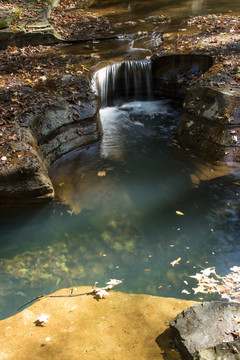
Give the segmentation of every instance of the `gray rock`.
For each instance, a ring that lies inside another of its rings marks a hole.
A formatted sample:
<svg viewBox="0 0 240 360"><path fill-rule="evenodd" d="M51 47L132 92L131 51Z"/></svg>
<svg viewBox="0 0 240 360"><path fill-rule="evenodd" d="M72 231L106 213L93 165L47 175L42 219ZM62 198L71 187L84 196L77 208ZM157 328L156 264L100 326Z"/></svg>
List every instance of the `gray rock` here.
<svg viewBox="0 0 240 360"><path fill-rule="evenodd" d="M187 88L192 81L207 71L213 64L213 60L211 56L206 55L184 54L178 54L174 55L167 55L163 56L153 55L151 61L152 59L153 90L156 95L169 96L176 98L183 98L186 94Z"/></svg>
<svg viewBox="0 0 240 360"><path fill-rule="evenodd" d="M181 354L186 359L205 360L236 359L232 355L236 355L240 355L234 352L234 345L238 350L239 344L239 340L235 343L237 337L240 332L240 326L239 322L240 316L240 304L236 303L210 302L207 302L192 307L185 310L174 319L170 323L175 345ZM223 343L230 343L230 345L225 344ZM217 356L224 356L222 358Z"/></svg>
<svg viewBox="0 0 240 360"><path fill-rule="evenodd" d="M208 349L206 349L198 351L194 357L194 360L239 360L240 358L240 339L234 340L236 341L221 344Z"/></svg>
<svg viewBox="0 0 240 360"><path fill-rule="evenodd" d="M240 106L240 92L239 88L231 88L228 84L218 87L204 84L197 82L188 89L184 102L184 112L181 118L179 129L179 139L181 143L199 153L203 157L216 161L223 161L229 163L240 163L240 136L238 135L240 130L240 116L239 112Z"/></svg>

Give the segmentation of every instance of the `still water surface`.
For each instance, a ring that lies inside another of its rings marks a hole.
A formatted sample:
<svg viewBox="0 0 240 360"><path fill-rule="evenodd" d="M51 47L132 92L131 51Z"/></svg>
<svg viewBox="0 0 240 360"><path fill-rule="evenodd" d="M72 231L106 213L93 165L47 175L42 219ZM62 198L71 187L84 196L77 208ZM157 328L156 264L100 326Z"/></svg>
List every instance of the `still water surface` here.
<svg viewBox="0 0 240 360"><path fill-rule="evenodd" d="M237 177L224 177L201 183L197 186L191 182L191 176L196 170L177 147L172 145L172 141L175 136L181 110L177 105L166 99L157 101L132 102L100 110L104 134L101 142L90 147L70 154L57 163L51 170L51 176L61 203L54 203L42 209L1 214L0 305L1 318L14 314L16 308L33 297L65 287L85 285L93 285L97 281L101 287L111 278L122 279L123 283L117 289L121 291L191 299L207 299L206 295L199 294L194 295L192 287L196 287L196 281L189 277L204 268L215 266L219 275L224 275L232 265L239 265L239 187L235 184ZM180 257L179 264L173 267L170 263ZM190 294L181 293L185 288ZM184 215L178 215L175 211L181 211Z"/></svg>

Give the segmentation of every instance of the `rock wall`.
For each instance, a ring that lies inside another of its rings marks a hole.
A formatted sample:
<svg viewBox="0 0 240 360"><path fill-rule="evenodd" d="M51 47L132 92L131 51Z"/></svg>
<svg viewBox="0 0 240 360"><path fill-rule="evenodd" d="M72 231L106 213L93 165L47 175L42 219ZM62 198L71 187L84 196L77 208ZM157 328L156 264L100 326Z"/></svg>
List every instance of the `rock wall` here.
<svg viewBox="0 0 240 360"><path fill-rule="evenodd" d="M48 169L57 159L73 150L86 146L99 140L101 136L102 132L101 124L99 116L99 99L93 91L90 78L78 78L82 92L73 93L71 98L61 97L56 97L50 101L42 104L38 110L35 109L31 115L26 117L25 122L20 124L16 122L10 125L11 134L0 133L6 137L5 147L6 155L1 156L0 169L0 206L19 206L33 204L41 204L49 201L54 198L54 189L48 174ZM65 75L62 79L62 86L71 79L71 75ZM7 140L14 139L10 142Z"/></svg>
<svg viewBox="0 0 240 360"><path fill-rule="evenodd" d="M73 150L90 144L99 140L101 135L101 124L98 111L99 109L97 98L94 98L86 102L81 101L81 105L73 105L64 99L61 99L55 103L47 107L46 111L32 117L29 123L29 126L36 139L44 160L50 166L59 158Z"/></svg>
<svg viewBox="0 0 240 360"><path fill-rule="evenodd" d="M213 64L213 57L206 55L184 54L178 54L174 55L170 55L160 56L154 55L151 60L152 64L153 90L155 95L165 96L169 96L175 98L179 98L183 99L186 95L187 87L209 69Z"/></svg>
<svg viewBox="0 0 240 360"><path fill-rule="evenodd" d="M51 182L48 176L48 170L39 154L36 144L36 141L28 128L21 128L15 124L15 132L21 133L21 141L16 143L14 151L18 152L19 148L21 151L21 156L16 163L6 166L0 167L0 206L29 205L29 204L49 202L54 196L54 190Z"/></svg>
<svg viewBox="0 0 240 360"><path fill-rule="evenodd" d="M201 82L197 82L188 89L184 102L184 110L179 127L179 138L184 146L190 147L198 152L205 158L216 160L226 161L230 164L238 163L240 159L240 92L236 90L230 90L228 86L220 87L203 84Z"/></svg>
<svg viewBox="0 0 240 360"><path fill-rule="evenodd" d="M222 71L218 63L216 69L214 73L213 57L206 55L180 54L176 55L159 56L153 55L152 60L153 92L158 96L168 96L183 100L183 106L184 110L179 127L178 139L183 147L191 149L199 154L202 158L214 161L222 161L232 166L234 165L238 166L240 158L240 89L236 85L232 85L234 82L227 78L227 71L220 73L219 69Z"/></svg>

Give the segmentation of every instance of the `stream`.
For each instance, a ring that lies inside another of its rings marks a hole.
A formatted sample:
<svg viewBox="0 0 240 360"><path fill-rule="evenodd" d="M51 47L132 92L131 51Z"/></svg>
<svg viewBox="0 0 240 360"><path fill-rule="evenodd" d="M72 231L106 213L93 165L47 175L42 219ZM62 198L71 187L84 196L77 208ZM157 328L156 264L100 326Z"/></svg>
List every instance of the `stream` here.
<svg viewBox="0 0 240 360"><path fill-rule="evenodd" d="M128 89L124 98L112 98L104 93L100 114L103 130L102 140L98 143L71 153L56 162L50 170L50 176L56 190L57 200L41 208L1 210L0 245L0 319L13 315L18 307L36 296L49 293L64 287L98 284L103 287L109 279L123 279L117 290L130 293L139 293L196 300L218 300L220 295L195 293L193 289L197 287L197 282L191 276L208 267L215 267L218 274L222 276L228 273L230 268L239 264L240 245L238 235L240 231L239 197L240 176L238 172L231 175L217 174L198 181L199 167L211 175L216 170L212 165L199 160L193 161L194 155L186 153L173 144L182 110L180 104L170 99L157 99L151 96L150 85L146 74L145 81L140 83L136 78L133 93ZM131 59L143 59L151 54L155 41L161 41L159 35L163 31L175 31L184 25L181 20L186 16L205 13L239 11L239 0L232 1L230 10L227 0L215 1L125 1L119 2L111 0L93 3L91 10L110 14L115 23L119 23L119 33L128 35L124 38L91 45L90 51L100 57L95 66L97 70L105 65ZM159 13L173 17L171 22L157 25L138 21L144 17ZM63 52L80 53L85 45L75 45L62 48ZM137 21L131 33L127 21ZM132 66L132 71L135 75L138 71ZM108 81L106 87L111 88Z"/></svg>

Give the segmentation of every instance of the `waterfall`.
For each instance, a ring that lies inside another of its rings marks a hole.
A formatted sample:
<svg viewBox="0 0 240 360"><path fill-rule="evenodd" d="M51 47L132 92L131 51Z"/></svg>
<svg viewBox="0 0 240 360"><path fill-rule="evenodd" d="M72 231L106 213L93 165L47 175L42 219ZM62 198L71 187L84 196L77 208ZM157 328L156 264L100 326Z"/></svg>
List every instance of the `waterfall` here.
<svg viewBox="0 0 240 360"><path fill-rule="evenodd" d="M98 92L101 95L102 107L111 106L120 101L139 100L149 100L152 96L152 77L151 62L146 60L142 61L127 61L108 66L98 71L95 75L95 81Z"/></svg>

